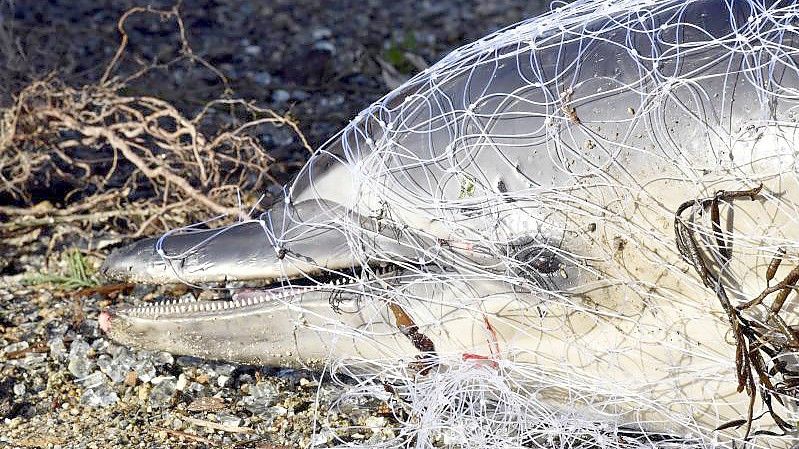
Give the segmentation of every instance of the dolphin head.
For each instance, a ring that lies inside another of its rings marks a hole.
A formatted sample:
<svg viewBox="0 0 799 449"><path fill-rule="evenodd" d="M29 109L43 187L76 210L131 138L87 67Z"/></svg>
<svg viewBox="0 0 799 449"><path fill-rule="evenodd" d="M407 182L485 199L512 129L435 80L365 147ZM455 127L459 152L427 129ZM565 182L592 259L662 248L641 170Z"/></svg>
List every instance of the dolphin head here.
<svg viewBox="0 0 799 449"><path fill-rule="evenodd" d="M623 422L672 431L688 428L709 434L723 423L751 416L749 397L740 391L742 346L759 351L740 330L744 323L762 323L787 331L766 352L769 365L793 350L795 319L777 324L772 299L753 302L769 284L763 273L777 254L789 254L799 240L795 110L799 77L794 55L799 36L776 19L795 5L759 12L744 2L699 1L646 4L640 2L578 3L512 27L459 49L362 112L310 159L281 200L260 216L218 229L182 229L117 250L102 268L108 278L140 282L181 282L233 291L229 301L177 301L106 311L100 320L105 331L123 343L206 357L260 363L294 364L334 357L403 360L446 358L506 360L543 367L571 388L581 385L614 405L603 410ZM797 399L773 387L764 419L752 425L767 430L783 426L775 410ZM772 59L741 43L737 36L755 32ZM555 402L564 392L556 388L546 394ZM746 28L754 23L771 29ZM796 310L791 299L784 310Z"/></svg>

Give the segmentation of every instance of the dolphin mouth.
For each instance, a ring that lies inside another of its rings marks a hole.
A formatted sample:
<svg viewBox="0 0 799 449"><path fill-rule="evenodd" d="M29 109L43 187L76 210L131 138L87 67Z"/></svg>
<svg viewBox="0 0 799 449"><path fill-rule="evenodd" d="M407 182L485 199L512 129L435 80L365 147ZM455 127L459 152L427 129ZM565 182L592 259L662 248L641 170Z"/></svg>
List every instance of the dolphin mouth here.
<svg viewBox="0 0 799 449"><path fill-rule="evenodd" d="M100 270L108 280L140 284L184 284L212 291L213 300L201 300L190 294L140 305L116 306L102 312L99 321L100 326L113 340L126 345L208 358L264 364L292 365L309 357L324 358L329 342L317 338L320 329L358 328L378 322L397 330L386 313L388 299L398 287L422 267L419 257L395 235L386 234L385 229L370 230L369 221L352 213L332 215L333 206L313 201L270 211L260 218L217 229L190 229L136 242L111 253ZM302 353L307 357L284 359L274 354ZM351 229L358 226L358 245L353 246ZM357 252L366 244L380 251Z"/></svg>
<svg viewBox="0 0 799 449"><path fill-rule="evenodd" d="M142 305L116 307L103 312L103 324L109 327L111 318L119 319L132 318L160 320L218 317L223 315L246 314L254 309L281 302L292 303L310 294L329 295L328 301L333 311L338 307L338 303L344 301L343 297L355 293L366 294L368 289L372 293L389 288L402 278L403 268L393 264L384 264L380 266L353 267L340 270L320 270L315 273L305 273L300 277L288 278L270 281L266 279L246 281L232 280L224 284L215 283L201 286L215 291L214 299L200 299L192 293L188 293L178 298L165 298Z"/></svg>
<svg viewBox="0 0 799 449"><path fill-rule="evenodd" d="M235 281L219 292L228 296L224 299L200 300L189 294L176 299L168 299L142 305L111 308L100 313L99 326L110 338L123 345L215 360L221 360L260 365L317 367L331 354L339 352L356 353L361 350L352 338L337 342L334 338L344 330L382 323L384 335L396 330L386 315L374 310L387 307L381 298L402 281L404 270L394 265L374 266L367 265L362 268L351 268L334 272L321 270L314 274L265 284L261 281L255 288L248 282ZM381 349L367 349L364 356L375 356ZM361 300L365 295L378 301L367 301L368 307L362 305Z"/></svg>

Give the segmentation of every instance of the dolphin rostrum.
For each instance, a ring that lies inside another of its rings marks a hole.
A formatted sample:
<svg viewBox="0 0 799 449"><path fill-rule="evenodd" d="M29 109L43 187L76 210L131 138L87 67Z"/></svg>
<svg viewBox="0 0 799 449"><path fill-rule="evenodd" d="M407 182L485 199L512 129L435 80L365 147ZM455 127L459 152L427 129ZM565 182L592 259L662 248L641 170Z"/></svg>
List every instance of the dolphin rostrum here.
<svg viewBox="0 0 799 449"><path fill-rule="evenodd" d="M117 342L202 357L262 364L293 365L333 359L400 361L424 376L450 362L475 363L496 370L509 363L541 369L552 382L537 394L552 407L575 407L624 428L695 437L704 443L745 439L754 447L787 448L796 442L799 330L794 286L799 278L799 206L797 118L799 114L799 6L787 1L656 0L578 1L508 28L456 50L368 108L314 154L291 185L284 199L259 217L215 230L188 228L133 244L110 255L102 269L109 278L155 283L182 282L233 290L230 301L175 301L104 311L100 324Z"/></svg>

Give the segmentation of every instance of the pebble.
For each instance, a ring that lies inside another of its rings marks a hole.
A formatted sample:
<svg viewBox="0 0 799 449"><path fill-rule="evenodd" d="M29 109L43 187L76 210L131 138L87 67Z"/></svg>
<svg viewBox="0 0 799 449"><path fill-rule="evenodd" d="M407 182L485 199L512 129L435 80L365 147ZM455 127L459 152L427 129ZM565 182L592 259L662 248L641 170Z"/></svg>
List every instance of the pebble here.
<svg viewBox="0 0 799 449"><path fill-rule="evenodd" d="M173 377L161 381L153 387L149 395L149 403L152 407L157 408L166 407L170 405L176 392L176 383Z"/></svg>
<svg viewBox="0 0 799 449"><path fill-rule="evenodd" d="M313 436L311 444L312 447L316 447L326 445L335 438L335 434L328 429L322 429Z"/></svg>
<svg viewBox="0 0 799 449"><path fill-rule="evenodd" d="M137 397L140 402L144 402L148 399L150 391L150 387L149 384L142 384L137 387Z"/></svg>
<svg viewBox="0 0 799 449"><path fill-rule="evenodd" d="M226 375L220 375L217 379L217 385L220 387L225 387L225 386L230 379L230 377Z"/></svg>
<svg viewBox="0 0 799 449"><path fill-rule="evenodd" d="M106 383L108 378L100 371L96 371L91 374L85 377L76 380L76 382L80 383L83 387L88 389L96 387Z"/></svg>
<svg viewBox="0 0 799 449"><path fill-rule="evenodd" d="M135 371L129 371L126 375L124 380L124 384L128 386L135 386L137 382L138 377Z"/></svg>
<svg viewBox="0 0 799 449"><path fill-rule="evenodd" d="M53 337L48 340L48 346L50 353L51 357L58 361L63 361L67 359L67 354L66 347L64 343L63 338L59 336L60 337Z"/></svg>
<svg viewBox="0 0 799 449"><path fill-rule="evenodd" d="M287 415L288 411L288 409L284 407L280 406L273 406L268 409L269 414L273 416L283 416Z"/></svg>
<svg viewBox="0 0 799 449"><path fill-rule="evenodd" d="M158 366L163 365L170 365L174 363L174 356L167 352L158 352L153 358L154 364Z"/></svg>
<svg viewBox="0 0 799 449"><path fill-rule="evenodd" d="M132 369L137 373L138 379L145 383L151 382L152 378L156 376L156 371L155 367L152 362L148 359L139 359L133 364Z"/></svg>
<svg viewBox="0 0 799 449"><path fill-rule="evenodd" d="M330 39L332 36L332 32L329 28L323 27L318 27L311 30L311 36L313 40L317 41L325 39Z"/></svg>
<svg viewBox="0 0 799 449"><path fill-rule="evenodd" d="M0 355L4 355L10 353L24 350L29 348L29 343L26 341L15 342L4 347L2 351L0 351Z"/></svg>
<svg viewBox="0 0 799 449"><path fill-rule="evenodd" d="M117 393L110 388L108 384L105 383L85 390L81 396L80 403L92 407L107 407L116 403L119 399ZM70 412L78 410L75 409L71 409Z"/></svg>
<svg viewBox="0 0 799 449"><path fill-rule="evenodd" d="M182 429L184 425L183 421L178 418L174 418L172 421L172 422L171 426L173 430L178 430Z"/></svg>
<svg viewBox="0 0 799 449"><path fill-rule="evenodd" d="M242 419L237 416L229 413L218 413L216 418L219 423L225 426L236 427L241 426Z"/></svg>
<svg viewBox="0 0 799 449"><path fill-rule="evenodd" d="M187 407L188 411L196 412L201 411L211 411L220 410L225 408L225 404L223 399L218 397L200 397L191 402Z"/></svg>
<svg viewBox="0 0 799 449"><path fill-rule="evenodd" d="M180 373L178 377L175 388L179 391L183 391L185 390L187 385L188 385L188 381L187 377L184 373Z"/></svg>
<svg viewBox="0 0 799 449"><path fill-rule="evenodd" d="M335 53L336 49L333 43L328 41L319 41L314 44L313 47L316 50L327 52L332 54Z"/></svg>
<svg viewBox="0 0 799 449"><path fill-rule="evenodd" d="M256 56L260 55L262 50L260 46L254 45L247 45L244 49L245 53L251 56Z"/></svg>
<svg viewBox="0 0 799 449"><path fill-rule="evenodd" d="M112 382L117 383L124 382L133 366L136 362L127 350L123 350L118 352L113 358L106 354L98 355L97 363L101 371L107 375L108 375Z"/></svg>
<svg viewBox="0 0 799 449"><path fill-rule="evenodd" d="M293 90L291 93L291 97L296 100L298 101L302 101L306 100L311 96L306 91L300 90Z"/></svg>
<svg viewBox="0 0 799 449"><path fill-rule="evenodd" d="M90 345L82 340L76 340L71 344L68 359L68 370L77 378L82 378L88 376L94 370L94 361L89 359L89 355Z"/></svg>
<svg viewBox="0 0 799 449"><path fill-rule="evenodd" d="M272 76L267 72L257 72L252 75L253 81L258 84L262 86L266 86L270 84L272 80Z"/></svg>
<svg viewBox="0 0 799 449"><path fill-rule="evenodd" d="M284 103L288 101L291 97L290 93L287 91L282 89L278 89L273 92L272 97L272 101L276 103Z"/></svg>
<svg viewBox="0 0 799 449"><path fill-rule="evenodd" d="M37 366L41 364L47 360L47 353L32 352L28 352L24 358L13 361L15 365L22 367L26 369L32 369Z"/></svg>
<svg viewBox="0 0 799 449"><path fill-rule="evenodd" d="M276 401L278 397L278 389L272 384L268 382L261 382L249 388L249 395L243 397L241 402L248 411L257 414L266 413L269 409Z"/></svg>
<svg viewBox="0 0 799 449"><path fill-rule="evenodd" d="M374 432L378 432L386 426L387 422L385 418L381 416L369 416L364 421L364 425L369 428Z"/></svg>

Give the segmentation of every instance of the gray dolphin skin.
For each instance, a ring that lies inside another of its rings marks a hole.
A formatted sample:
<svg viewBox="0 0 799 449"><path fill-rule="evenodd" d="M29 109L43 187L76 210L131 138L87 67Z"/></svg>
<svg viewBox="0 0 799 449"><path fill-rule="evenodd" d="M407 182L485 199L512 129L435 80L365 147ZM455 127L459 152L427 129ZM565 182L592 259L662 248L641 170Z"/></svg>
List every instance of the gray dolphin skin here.
<svg viewBox="0 0 799 449"><path fill-rule="evenodd" d="M576 1L460 48L368 108L316 152L291 185L286 196L263 215L219 229L182 229L117 250L102 267L107 278L142 283L186 283L232 293L227 301L178 300L108 310L100 317L103 330L123 344L209 358L258 364L323 366L332 360L367 361L432 376L460 363L542 374L518 380L534 384L540 404L627 429L678 436L704 447L745 442L749 447L788 448L799 442L796 431L799 378L799 301L791 290L799 277L799 133L799 7L792 2L748 0L646 1Z"/></svg>

